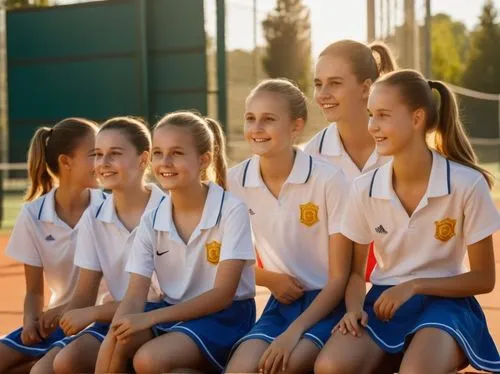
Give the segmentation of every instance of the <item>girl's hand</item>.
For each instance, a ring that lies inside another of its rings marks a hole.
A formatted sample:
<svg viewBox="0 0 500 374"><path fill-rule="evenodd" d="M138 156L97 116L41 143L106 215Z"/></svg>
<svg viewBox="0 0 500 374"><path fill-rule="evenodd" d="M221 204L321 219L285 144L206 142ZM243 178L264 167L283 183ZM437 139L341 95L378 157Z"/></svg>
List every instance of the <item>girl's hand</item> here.
<svg viewBox="0 0 500 374"><path fill-rule="evenodd" d="M21 340L24 345L29 346L34 345L42 341L43 340L38 330L39 324L39 322L35 320L36 321L31 321L24 324L23 329L21 335Z"/></svg>
<svg viewBox="0 0 500 374"><path fill-rule="evenodd" d="M276 373L282 371L286 371L287 364L290 356L298 343L302 335L301 331L292 329L288 329L274 340L263 354L259 362L259 372L264 373Z"/></svg>
<svg viewBox="0 0 500 374"><path fill-rule="evenodd" d="M363 327L366 327L368 319L367 313L363 310L352 312L347 312L344 316L334 328L331 333L338 331L344 335L348 333L353 335L353 336L357 337L361 336L362 332L360 325Z"/></svg>
<svg viewBox="0 0 500 374"><path fill-rule="evenodd" d="M270 290L273 296L281 303L286 304L290 304L299 298L304 294L304 287L298 280L291 276L287 274L275 274L275 278L272 283Z"/></svg>
<svg viewBox="0 0 500 374"><path fill-rule="evenodd" d="M59 323L59 321L61 310L60 308L54 308L42 313L39 318L39 325L38 330L42 338L45 339L51 334L55 331Z"/></svg>
<svg viewBox="0 0 500 374"><path fill-rule="evenodd" d="M383 321L387 321L391 320L398 309L408 300L415 295L413 286L410 282L407 282L394 286L386 290L381 294L377 300L374 305L374 311L378 319Z"/></svg>
<svg viewBox="0 0 500 374"><path fill-rule="evenodd" d="M59 324L65 335L70 336L76 334L81 331L92 323L95 322L95 318L92 313L92 307L88 308L84 308L72 310L65 313L62 317Z"/></svg>
<svg viewBox="0 0 500 374"><path fill-rule="evenodd" d="M146 313L138 313L136 314L132 314L126 315L113 322L111 327L114 337L121 343L125 344L131 336L135 333L146 330L152 327L154 323L151 322Z"/></svg>

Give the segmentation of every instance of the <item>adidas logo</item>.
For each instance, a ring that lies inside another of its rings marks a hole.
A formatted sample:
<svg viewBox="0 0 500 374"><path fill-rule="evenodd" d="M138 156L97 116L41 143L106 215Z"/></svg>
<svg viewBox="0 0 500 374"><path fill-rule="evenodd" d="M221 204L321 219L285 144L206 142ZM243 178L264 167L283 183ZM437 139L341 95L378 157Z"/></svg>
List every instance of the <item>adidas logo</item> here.
<svg viewBox="0 0 500 374"><path fill-rule="evenodd" d="M255 216L255 212L251 209L247 210L249 211L249 214L253 216L254 214Z"/></svg>
<svg viewBox="0 0 500 374"><path fill-rule="evenodd" d="M379 225L379 226L375 228L375 231L380 234L386 234L388 233L385 228L381 225Z"/></svg>
<svg viewBox="0 0 500 374"><path fill-rule="evenodd" d="M55 238L51 235L50 234L44 238L46 239L44 240L49 241L55 241Z"/></svg>

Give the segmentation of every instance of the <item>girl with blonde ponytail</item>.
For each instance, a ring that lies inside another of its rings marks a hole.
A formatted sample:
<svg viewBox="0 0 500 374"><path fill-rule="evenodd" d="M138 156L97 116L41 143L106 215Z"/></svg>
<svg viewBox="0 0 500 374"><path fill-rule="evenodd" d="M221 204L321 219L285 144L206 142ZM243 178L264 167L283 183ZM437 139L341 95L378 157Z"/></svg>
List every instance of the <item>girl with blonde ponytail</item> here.
<svg viewBox="0 0 500 374"><path fill-rule="evenodd" d="M325 159L343 171L350 183L357 177L386 163L390 158L377 154L375 147L375 143L367 130L368 117L366 108L369 91L372 84L381 76L397 69L397 65L389 47L381 42L374 42L369 45L351 40L340 40L329 45L322 51L316 64L314 76L314 98L330 125L314 136L303 149L308 153ZM365 277L367 282L376 262L371 249Z"/></svg>
<svg viewBox="0 0 500 374"><path fill-rule="evenodd" d="M64 337L62 330L58 327L59 319L70 297L76 283L77 272L73 262L76 240L76 232L80 218L86 209L94 209L103 202L104 195L98 190L94 170L94 144L97 125L91 121L79 118L67 118L51 128L43 127L37 130L31 142L28 154L28 170L30 186L26 196L27 203L23 207L12 232L6 251L7 255L24 264L27 289L24 304L23 326L0 340L0 372L4 372L24 362L35 361L46 355L52 357L57 353L57 348L52 349L52 344ZM34 365L32 372L52 373L51 360L41 360ZM47 310L43 310L44 300L44 277L52 293Z"/></svg>
<svg viewBox="0 0 500 374"><path fill-rule="evenodd" d="M474 296L491 292L495 285L495 263L492 236L500 227L500 216L490 194L491 176L479 166L459 118L456 100L444 83L436 81L427 81L418 71L402 70L382 76L373 86L368 100L369 130L381 155L392 156L392 161L356 179L351 190L341 228L342 233L354 243L353 270L346 293L347 312L316 363L316 373L371 373L386 355L401 353L403 357L398 373L455 373L469 364L481 371L500 372L500 356L489 333L484 314ZM372 239L381 265L371 274L373 286L366 296L363 275L367 245ZM433 145L427 143L430 134L436 137ZM469 260L469 268L464 263L467 253Z"/></svg>
<svg viewBox="0 0 500 374"><path fill-rule="evenodd" d="M95 372L127 372L127 362L132 359L135 372L174 372L182 368L194 369L200 372L222 372L234 343L249 331L255 319L255 284L253 266L255 258L247 209L243 203L226 191L226 168L223 133L217 122L190 112L175 112L165 116L156 125L153 132L152 169L157 180L169 194L151 211L143 216L135 238L127 269L131 276L125 296L115 314L110 331L102 344ZM150 279L155 271L164 298L161 302L151 303L146 300Z"/></svg>

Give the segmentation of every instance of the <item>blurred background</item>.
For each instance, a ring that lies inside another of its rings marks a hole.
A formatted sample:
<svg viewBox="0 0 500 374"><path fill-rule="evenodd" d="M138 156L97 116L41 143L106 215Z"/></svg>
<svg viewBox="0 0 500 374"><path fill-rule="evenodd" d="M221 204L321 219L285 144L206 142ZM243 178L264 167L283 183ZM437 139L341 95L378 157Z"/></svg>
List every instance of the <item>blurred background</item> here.
<svg viewBox="0 0 500 374"><path fill-rule="evenodd" d="M240 161L249 154L242 137L242 120L246 94L262 78L284 76L295 80L312 99L312 79L315 60L323 48L333 41L347 38L365 42L382 39L392 48L401 66L420 70L429 78L442 80L448 83L459 98L464 122L482 163L498 176L500 172L500 22L498 15L500 0L127 0L89 1L56 0L2 0L0 22L0 223L3 230L11 227L19 209L23 192L26 187L26 150L34 130L40 125L52 125L66 116L82 116L101 121L114 115L126 114L143 116L152 123L166 112L179 109L194 109L219 119L225 125L231 162ZM310 119L302 140L306 140L326 124L317 106L310 100ZM493 192L500 199L499 188Z"/></svg>

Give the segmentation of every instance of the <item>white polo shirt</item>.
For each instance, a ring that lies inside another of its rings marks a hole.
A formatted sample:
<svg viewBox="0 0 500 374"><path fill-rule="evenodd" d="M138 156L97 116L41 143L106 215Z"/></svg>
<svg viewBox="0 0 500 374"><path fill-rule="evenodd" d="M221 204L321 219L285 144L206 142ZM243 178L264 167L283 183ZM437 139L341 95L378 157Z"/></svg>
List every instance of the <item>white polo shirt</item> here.
<svg viewBox="0 0 500 374"><path fill-rule="evenodd" d="M335 166L343 171L346 177L348 182L352 182L355 178L388 162L392 157L379 155L375 148L361 171L353 161L345 150L336 124L332 123L326 128L318 133L305 145L304 150L307 153L327 160Z"/></svg>
<svg viewBox="0 0 500 374"><path fill-rule="evenodd" d="M233 259L246 261L234 300L252 299L255 294L255 280L253 267L255 256L252 245L251 230L247 209L243 203L214 183L209 183L209 189L201 219L187 243L182 240L177 231L172 216L172 203L169 196L165 197L158 207L144 216L139 227L126 271L150 278L155 271L166 302L173 304L184 302L210 290L213 289L219 262Z"/></svg>
<svg viewBox="0 0 500 374"><path fill-rule="evenodd" d="M55 188L49 192L33 201L26 203L22 208L10 237L5 253L19 262L29 265L43 268L45 278L51 293L48 307L53 308L69 302L77 280L77 269L73 263L76 245L77 232L81 226L83 216L96 211L107 196L101 191L96 189L91 189L91 195L90 203L79 222L73 229L58 217L55 208Z"/></svg>
<svg viewBox="0 0 500 374"><path fill-rule="evenodd" d="M464 261L468 246L488 237L500 228L500 216L494 204L486 181L482 174L473 169L448 160L436 152L433 152L432 169L427 190L411 218L406 212L392 187L392 162L362 176L355 180L346 208L349 214L344 215L342 223L342 233L355 242L366 244L374 239L377 264L371 276L372 283L379 285L394 285L417 278L446 277L458 275L468 271Z"/></svg>
<svg viewBox="0 0 500 374"><path fill-rule="evenodd" d="M132 245L137 231L137 227L129 232L117 216L112 194L103 203L95 214L88 213L84 216L78 236L75 263L79 267L90 270L102 272L110 293L114 300L122 300L128 287L129 275L125 270L126 265L132 249ZM163 191L154 184L149 184L148 188L152 191L143 215L156 207L165 195ZM152 282L153 289L156 282Z"/></svg>
<svg viewBox="0 0 500 374"><path fill-rule="evenodd" d="M229 182L230 190L247 204L251 219L255 245L264 269L275 272L288 274L296 278L309 290L321 289L326 285L328 278L328 262L329 236L339 232L343 208L347 193L347 185L344 175L338 168L297 149L292 171L283 186L278 198L274 197L263 182L260 172L259 157L254 156L229 170Z"/></svg>

